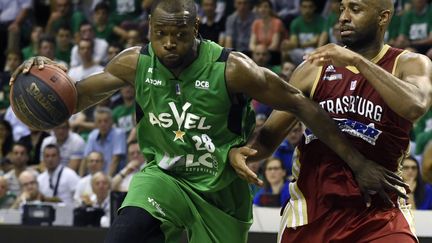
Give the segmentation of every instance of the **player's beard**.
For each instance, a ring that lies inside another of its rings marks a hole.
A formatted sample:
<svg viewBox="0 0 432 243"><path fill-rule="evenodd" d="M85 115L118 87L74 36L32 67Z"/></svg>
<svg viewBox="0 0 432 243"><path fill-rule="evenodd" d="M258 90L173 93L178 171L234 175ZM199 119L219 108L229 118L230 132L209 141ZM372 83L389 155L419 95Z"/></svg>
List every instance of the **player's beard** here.
<svg viewBox="0 0 432 243"><path fill-rule="evenodd" d="M342 44L347 46L349 49L354 50L359 50L369 45L377 39L378 35L378 25L376 24L371 24L368 28L363 31L358 31L360 32L354 31L353 35L347 36L342 36L341 38Z"/></svg>

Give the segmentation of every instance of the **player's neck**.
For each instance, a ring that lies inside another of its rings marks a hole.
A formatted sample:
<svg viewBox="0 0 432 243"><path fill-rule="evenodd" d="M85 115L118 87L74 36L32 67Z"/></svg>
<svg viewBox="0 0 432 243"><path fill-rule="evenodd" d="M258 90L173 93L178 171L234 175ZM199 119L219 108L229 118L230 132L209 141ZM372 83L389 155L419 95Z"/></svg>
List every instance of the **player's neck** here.
<svg viewBox="0 0 432 243"><path fill-rule="evenodd" d="M371 44L371 45L358 48L353 48L352 50L360 54L369 60L371 60L377 56L380 52L384 46L384 44L385 43L381 42L375 44Z"/></svg>

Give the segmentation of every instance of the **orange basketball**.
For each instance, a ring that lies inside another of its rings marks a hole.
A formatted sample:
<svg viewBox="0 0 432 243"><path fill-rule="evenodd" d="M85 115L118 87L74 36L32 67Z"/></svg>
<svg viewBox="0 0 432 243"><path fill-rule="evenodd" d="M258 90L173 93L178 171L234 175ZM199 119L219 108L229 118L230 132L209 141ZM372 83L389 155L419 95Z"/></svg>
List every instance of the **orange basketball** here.
<svg viewBox="0 0 432 243"><path fill-rule="evenodd" d="M20 120L32 129L41 130L46 130L57 126L66 121L75 111L77 100L77 91L73 82L63 70L53 65L45 65L43 69L39 70L37 66L33 66L27 74L21 73L16 79L11 88L10 95L10 101L13 111Z"/></svg>

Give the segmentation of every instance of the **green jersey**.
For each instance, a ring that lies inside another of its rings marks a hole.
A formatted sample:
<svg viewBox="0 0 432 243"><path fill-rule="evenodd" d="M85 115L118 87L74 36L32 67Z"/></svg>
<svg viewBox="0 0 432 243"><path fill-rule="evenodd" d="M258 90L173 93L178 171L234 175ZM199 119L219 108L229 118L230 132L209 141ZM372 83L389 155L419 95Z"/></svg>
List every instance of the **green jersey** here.
<svg viewBox="0 0 432 243"><path fill-rule="evenodd" d="M177 77L162 64L155 55L150 44L142 50L138 61L135 84L137 107L137 135L141 148L150 165L155 164L167 173L198 191L207 192L221 190L238 177L227 161L228 153L231 147L245 144L254 127L255 116L249 101L239 95L231 98L226 87L225 74L226 60L229 52L211 41L201 41L197 59L191 64Z"/></svg>
<svg viewBox="0 0 432 243"><path fill-rule="evenodd" d="M400 29L400 33L406 36L410 40L417 40L426 39L432 31L432 8L429 6L422 11L422 13L418 14L413 10L408 11L402 18Z"/></svg>
<svg viewBox="0 0 432 243"><path fill-rule="evenodd" d="M296 18L291 22L290 29L290 34L293 35L297 35L298 39L300 45L307 42L316 37L319 36L324 29L325 20L320 16L316 14L311 22L306 22L304 18L300 16Z"/></svg>

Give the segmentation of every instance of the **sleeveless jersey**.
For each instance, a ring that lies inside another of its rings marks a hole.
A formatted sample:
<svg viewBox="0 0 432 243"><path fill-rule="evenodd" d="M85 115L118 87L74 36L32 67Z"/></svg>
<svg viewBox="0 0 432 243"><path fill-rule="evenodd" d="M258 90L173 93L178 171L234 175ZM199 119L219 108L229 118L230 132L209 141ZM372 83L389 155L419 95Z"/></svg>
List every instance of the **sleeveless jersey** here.
<svg viewBox="0 0 432 243"><path fill-rule="evenodd" d="M250 100L239 94L230 96L227 90L225 78L225 69L229 51L210 41L202 40L199 46L198 57L177 77L164 66L157 58L150 44L142 49L139 58L135 83L137 106L137 136L142 151L149 162L149 166L157 164L160 169L191 186L195 190L204 192L217 191L225 187L238 177L228 162L228 152L231 147L245 144L254 127L255 116L250 104Z"/></svg>
<svg viewBox="0 0 432 243"><path fill-rule="evenodd" d="M334 120L350 141L365 157L380 164L391 171L397 171L399 164L409 145L409 132L412 126L411 122L399 116L387 105L379 94L355 67L335 67L331 65L322 67L311 92L311 98L321 106ZM352 173L347 164L332 150L314 136L310 131L306 129L304 137L298 148L299 156L293 167L293 175L296 181L290 184L290 192L291 198L284 213L285 226L290 227L296 227L310 223L317 219L331 208L339 206L364 206L365 204ZM398 58L403 51L386 45L372 61L388 72L394 73ZM383 205L378 197L374 195L372 205ZM397 197L393 194L392 198L396 201Z"/></svg>

